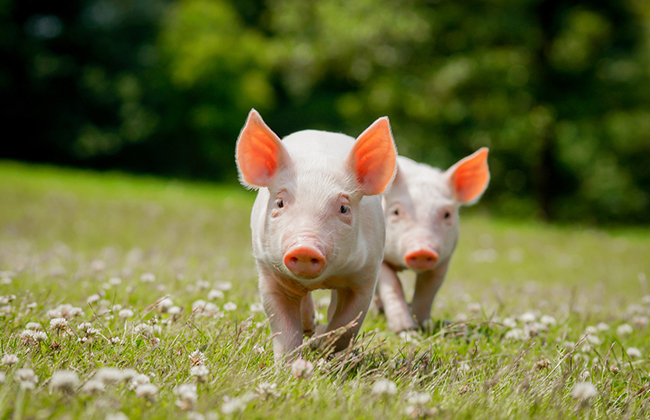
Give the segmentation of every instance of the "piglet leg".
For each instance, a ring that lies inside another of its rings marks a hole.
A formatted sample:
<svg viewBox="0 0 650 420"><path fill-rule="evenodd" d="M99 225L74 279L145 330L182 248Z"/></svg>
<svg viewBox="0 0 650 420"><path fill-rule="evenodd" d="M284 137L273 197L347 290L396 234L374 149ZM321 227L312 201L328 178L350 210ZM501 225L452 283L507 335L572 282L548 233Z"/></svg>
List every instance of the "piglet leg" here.
<svg viewBox="0 0 650 420"><path fill-rule="evenodd" d="M313 300L311 292L308 292L307 295L302 298L301 303L301 311L302 329L304 334L308 336L312 336L315 330L315 309Z"/></svg>
<svg viewBox="0 0 650 420"><path fill-rule="evenodd" d="M415 329L416 327L405 298L401 282L394 270L384 263L382 263L379 275L378 286L379 296L381 300L388 324L392 331L398 333L402 331Z"/></svg>
<svg viewBox="0 0 650 420"><path fill-rule="evenodd" d="M278 360L302 344L303 326L301 320L301 302L304 296L293 293L282 287L278 281L271 275L260 269L260 278L259 285L262 303L266 314L269 318L271 332L273 336L274 356Z"/></svg>
<svg viewBox="0 0 650 420"><path fill-rule="evenodd" d="M365 289L337 289L336 307L330 322L327 327L326 333L349 324L356 319L355 324L338 338L334 345L334 351L337 352L344 349L349 345L350 341L358 332L367 314L374 292L373 287Z"/></svg>
<svg viewBox="0 0 650 420"><path fill-rule="evenodd" d="M417 274L415 289L411 309L419 325L423 325L424 322L430 319L431 307L435 296L444 279L448 266L449 261L446 261L432 270L421 272Z"/></svg>

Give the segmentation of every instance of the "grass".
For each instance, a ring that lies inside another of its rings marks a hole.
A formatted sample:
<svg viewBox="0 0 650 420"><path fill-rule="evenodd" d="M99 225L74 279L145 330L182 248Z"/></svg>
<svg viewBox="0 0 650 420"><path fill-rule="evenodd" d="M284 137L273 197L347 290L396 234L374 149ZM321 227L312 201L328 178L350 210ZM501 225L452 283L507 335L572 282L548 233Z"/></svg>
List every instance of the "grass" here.
<svg viewBox="0 0 650 420"><path fill-rule="evenodd" d="M499 220L473 213L462 215L461 239L447 279L434 303L432 327L426 332L399 336L390 333L382 314L370 313L353 348L330 358L310 351L303 356L314 364L313 377L295 378L289 365L274 363L266 318L255 305L259 300L248 223L253 194L235 186L184 183L108 173L102 174L0 162L0 297L0 355L17 355L17 364L0 364L0 419L87 418L249 418L389 419L433 416L437 418L639 418L649 415L650 300L646 277L650 272L650 231L639 229L608 231ZM146 397L125 379L112 383L103 368L135 369L157 387L157 395ZM60 332L50 329L50 311L63 303L82 308L83 314L67 319L68 327ZM593 383L598 393L590 398L574 398L572 391L579 382ZM39 322L47 333L41 342L23 332L29 322ZM197 349L206 357L207 378L191 375L192 362L199 364ZM74 371L79 381L62 382L57 370ZM29 382L18 369L32 369L38 380L30 390ZM325 314L327 293L318 293L319 313ZM178 391L181 384L196 384L196 391ZM95 330L83 331L77 326L88 321ZM134 311L131 318L120 317L123 309ZM412 290L412 277L405 276L406 288ZM106 389L88 393L91 384ZM396 385L393 393L383 378ZM206 309L193 311L193 303Z"/></svg>

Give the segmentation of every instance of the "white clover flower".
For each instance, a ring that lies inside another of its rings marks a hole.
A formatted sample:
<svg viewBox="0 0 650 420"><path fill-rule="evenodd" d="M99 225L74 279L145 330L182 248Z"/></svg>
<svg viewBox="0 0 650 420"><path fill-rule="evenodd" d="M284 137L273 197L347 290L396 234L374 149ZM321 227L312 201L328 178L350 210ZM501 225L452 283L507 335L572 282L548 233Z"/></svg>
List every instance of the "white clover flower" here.
<svg viewBox="0 0 650 420"><path fill-rule="evenodd" d="M468 320L469 318L467 314L463 313L458 313L455 318L455 321L461 323L459 322L464 322Z"/></svg>
<svg viewBox="0 0 650 420"><path fill-rule="evenodd" d="M19 358L14 354L5 354L2 358L2 364L9 366L13 366L19 362Z"/></svg>
<svg viewBox="0 0 650 420"><path fill-rule="evenodd" d="M650 295L646 295L644 296L643 296L642 300L641 300L643 304L650 305Z"/></svg>
<svg viewBox="0 0 650 420"><path fill-rule="evenodd" d="M649 323L649 321L648 317L644 316L637 316L632 319L632 321L633 325L638 329L643 329L647 327Z"/></svg>
<svg viewBox="0 0 650 420"><path fill-rule="evenodd" d="M576 399L585 400L589 399L597 395L598 393L597 389L592 383L588 382L580 382L575 385L571 392L571 396Z"/></svg>
<svg viewBox="0 0 650 420"><path fill-rule="evenodd" d="M214 288L218 290L225 291L227 291L231 290L232 286L233 285L229 282L215 282L214 284Z"/></svg>
<svg viewBox="0 0 650 420"><path fill-rule="evenodd" d="M192 304L192 310L194 311L198 309L204 309L207 303L205 300L202 300L201 299L194 301Z"/></svg>
<svg viewBox="0 0 650 420"><path fill-rule="evenodd" d="M4 285L8 285L12 283L12 279L9 277L4 277L4 276L0 278L0 284Z"/></svg>
<svg viewBox="0 0 650 420"><path fill-rule="evenodd" d="M78 387L79 383L79 378L76 372L71 371L67 370L56 370L52 375L50 379L50 388L53 390L59 390L63 392L70 393L74 391Z"/></svg>
<svg viewBox="0 0 650 420"><path fill-rule="evenodd" d="M506 332L504 336L505 339L510 340L516 340L514 341L524 340L528 338L528 334L525 333L522 329L518 328L514 328Z"/></svg>
<svg viewBox="0 0 650 420"><path fill-rule="evenodd" d="M69 304L62 304L51 310L47 312L48 316L52 319L57 318L62 318L69 319L83 314L83 310L78 307L74 307Z"/></svg>
<svg viewBox="0 0 650 420"><path fill-rule="evenodd" d="M6 305L15 300L16 296L14 295L2 295L4 296L0 296L0 305Z"/></svg>
<svg viewBox="0 0 650 420"><path fill-rule="evenodd" d="M121 371L121 380L125 382L131 381L133 379L138 375L137 371L131 368L126 368L122 370Z"/></svg>
<svg viewBox="0 0 650 420"><path fill-rule="evenodd" d="M116 313L117 313L124 307L120 304L114 304L111 308L111 312Z"/></svg>
<svg viewBox="0 0 650 420"><path fill-rule="evenodd" d="M610 329L610 327L608 324L601 322L597 324L596 327L599 331L606 331Z"/></svg>
<svg viewBox="0 0 650 420"><path fill-rule="evenodd" d="M129 420L128 416L121 412L117 412L115 413L110 413L106 415L105 420Z"/></svg>
<svg viewBox="0 0 650 420"><path fill-rule="evenodd" d="M232 414L236 412L243 412L246 407L246 403L239 398L231 398L225 395L224 402L221 407L222 413L226 415Z"/></svg>
<svg viewBox="0 0 650 420"><path fill-rule="evenodd" d="M517 323L515 319L510 317L508 317L503 320L503 325L509 328L515 328L517 327Z"/></svg>
<svg viewBox="0 0 650 420"><path fill-rule="evenodd" d="M431 399L431 398L430 394L426 393L414 392L409 393L409 394L407 398L407 402L412 405L418 406L422 406L428 403Z"/></svg>
<svg viewBox="0 0 650 420"><path fill-rule="evenodd" d="M150 383L150 377L144 374L137 374L130 380L129 384L129 388L130 390L134 390L140 386L146 384Z"/></svg>
<svg viewBox="0 0 650 420"><path fill-rule="evenodd" d="M0 316L7 316L11 314L13 309L11 305L5 305L0 307Z"/></svg>
<svg viewBox="0 0 650 420"><path fill-rule="evenodd" d="M62 331L64 331L67 327L67 319L65 318L55 318L50 320L50 329L61 332Z"/></svg>
<svg viewBox="0 0 650 420"><path fill-rule="evenodd" d="M32 338L33 340L34 331L30 330L23 330L20 334L20 336L23 340L28 341L30 341Z"/></svg>
<svg viewBox="0 0 650 420"><path fill-rule="evenodd" d="M121 278L117 277L111 277L108 281L108 283L112 286L117 286L121 284L122 282Z"/></svg>
<svg viewBox="0 0 650 420"><path fill-rule="evenodd" d="M190 361L191 366L200 366L204 365L207 360L207 358L204 354L204 353L199 350L195 350L188 356Z"/></svg>
<svg viewBox="0 0 650 420"><path fill-rule="evenodd" d="M1 371L0 372L0 385L4 384L4 383L6 380L6 376L5 372Z"/></svg>
<svg viewBox="0 0 650 420"><path fill-rule="evenodd" d="M419 342L417 339L418 334L414 331L403 331L398 334L400 338L403 342L408 343L418 344Z"/></svg>
<svg viewBox="0 0 650 420"><path fill-rule="evenodd" d="M87 298L87 302L88 304L92 304L98 302L101 298L102 297L98 294L93 294Z"/></svg>
<svg viewBox="0 0 650 420"><path fill-rule="evenodd" d="M99 380L92 379L90 380L89 380L82 386L81 391L88 394L92 395L104 392L105 388L105 386L103 382Z"/></svg>
<svg viewBox="0 0 650 420"><path fill-rule="evenodd" d="M208 296L208 300L222 299L225 296L222 290L213 289L209 291Z"/></svg>
<svg viewBox="0 0 650 420"><path fill-rule="evenodd" d="M43 329L41 324L37 322L30 322L26 324L25 329L30 330L34 330L34 331Z"/></svg>
<svg viewBox="0 0 650 420"><path fill-rule="evenodd" d="M182 312L182 308L178 306L172 306L172 307L168 309L167 313L171 315L178 315Z"/></svg>
<svg viewBox="0 0 650 420"><path fill-rule="evenodd" d="M89 330L89 329L93 329L92 324L88 322L84 322L84 323L79 324L77 328L82 331L85 332Z"/></svg>
<svg viewBox="0 0 650 420"><path fill-rule="evenodd" d="M148 273L143 273L140 277L140 281L147 283L151 283L155 281L156 279L155 275L153 273L147 272Z"/></svg>
<svg viewBox="0 0 650 420"><path fill-rule="evenodd" d="M95 379L107 385L111 384L115 384L120 382L123 380L123 376L121 370L117 368L111 367L103 367L98 370L94 376Z"/></svg>
<svg viewBox="0 0 650 420"><path fill-rule="evenodd" d="M210 288L210 283L206 281L199 279L196 283L196 287L198 290Z"/></svg>
<svg viewBox="0 0 650 420"><path fill-rule="evenodd" d="M223 307L224 311L233 311L237 309L237 305L235 303L231 302L227 302Z"/></svg>
<svg viewBox="0 0 650 420"><path fill-rule="evenodd" d="M628 335L632 333L633 332L633 328L628 324L622 324L617 327L617 335Z"/></svg>
<svg viewBox="0 0 650 420"><path fill-rule="evenodd" d="M113 337L110 339L110 343L114 345L120 344L122 340L118 337Z"/></svg>
<svg viewBox="0 0 650 420"><path fill-rule="evenodd" d="M264 309L264 304L263 306L261 302L254 302L256 303L251 303L251 304L250 308L251 312L262 312Z"/></svg>
<svg viewBox="0 0 650 420"><path fill-rule="evenodd" d="M482 307L480 303L476 302L472 302L467 305L467 310L468 312L477 313L481 312Z"/></svg>
<svg viewBox="0 0 650 420"><path fill-rule="evenodd" d="M38 376L35 375L33 370L28 368L24 368L20 369L17 369L15 373L14 378L19 384L22 389L30 390L35 388L36 383L38 383Z"/></svg>
<svg viewBox="0 0 650 420"><path fill-rule="evenodd" d="M319 312L315 312L314 315L314 320L318 322L323 321L325 320L325 316L321 313Z"/></svg>
<svg viewBox="0 0 650 420"><path fill-rule="evenodd" d="M126 319L131 318L134 316L134 312L130 309L121 309L118 314L119 318L121 318Z"/></svg>
<svg viewBox="0 0 650 420"><path fill-rule="evenodd" d="M628 347L626 353L627 351L627 355L631 358L641 358L642 356L642 355L639 349L634 347Z"/></svg>
<svg viewBox="0 0 650 420"><path fill-rule="evenodd" d="M588 336L587 334L586 341L590 344L591 344L596 346L601 344L602 342L600 338L594 335L589 334Z"/></svg>
<svg viewBox="0 0 650 420"><path fill-rule="evenodd" d="M154 399L158 392L158 387L150 383L147 383L139 385L135 388L135 395L141 398Z"/></svg>
<svg viewBox="0 0 650 420"><path fill-rule="evenodd" d="M375 382L370 392L374 395L381 396L385 395L390 396L394 396L397 392L397 388L394 382L384 378L382 378Z"/></svg>
<svg viewBox="0 0 650 420"><path fill-rule="evenodd" d="M163 313L167 312L170 308L174 306L174 305L173 301L169 298L165 298L159 302L158 305L158 309Z"/></svg>
<svg viewBox="0 0 650 420"><path fill-rule="evenodd" d="M535 314L534 313L529 311L530 312L526 312L519 317L520 321L526 323L535 322L537 318Z"/></svg>
<svg viewBox="0 0 650 420"><path fill-rule="evenodd" d="M183 384L178 386L174 389L174 393L178 398L176 405L180 408L184 410L189 410L198 399L197 388L195 384Z"/></svg>
<svg viewBox="0 0 650 420"><path fill-rule="evenodd" d="M133 329L133 334L139 334L146 337L150 337L153 336L154 331L152 326L148 324L142 323L136 325Z"/></svg>
<svg viewBox="0 0 650 420"><path fill-rule="evenodd" d="M47 334L43 331L35 331L32 333L32 337L35 341L40 342L47 340Z"/></svg>
<svg viewBox="0 0 650 420"><path fill-rule="evenodd" d="M273 383L265 382L261 382L255 389L258 395L265 400L270 396L277 397L281 395L277 390L277 384Z"/></svg>
<svg viewBox="0 0 650 420"><path fill-rule="evenodd" d="M556 325L556 320L553 316L547 315L543 315L540 319L540 323L541 323L548 326Z"/></svg>
<svg viewBox="0 0 650 420"><path fill-rule="evenodd" d="M589 334L594 334L598 332L598 329L594 326L588 326L585 328L585 332Z"/></svg>
<svg viewBox="0 0 650 420"><path fill-rule="evenodd" d="M313 364L306 360L300 358L294 361L291 366L291 371L293 375L297 378L304 379L309 379L313 374Z"/></svg>
<svg viewBox="0 0 650 420"><path fill-rule="evenodd" d="M191 367L190 371L190 375L196 377L198 382L203 383L205 383L210 372L208 368L204 365L199 365Z"/></svg>

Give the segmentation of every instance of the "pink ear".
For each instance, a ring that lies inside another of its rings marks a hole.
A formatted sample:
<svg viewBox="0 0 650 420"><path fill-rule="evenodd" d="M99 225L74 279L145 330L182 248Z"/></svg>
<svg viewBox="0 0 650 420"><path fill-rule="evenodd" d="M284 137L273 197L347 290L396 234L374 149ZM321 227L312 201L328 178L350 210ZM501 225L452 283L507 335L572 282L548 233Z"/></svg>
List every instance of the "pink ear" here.
<svg viewBox="0 0 650 420"><path fill-rule="evenodd" d="M362 195L374 195L381 194L387 188L394 176L396 169L396 150L391 132L388 117L382 117L376 121L358 137L348 158L348 163L357 180Z"/></svg>
<svg viewBox="0 0 650 420"><path fill-rule="evenodd" d="M242 184L253 187L267 187L275 175L288 162L288 155L278 136L266 125L257 111L252 109L249 114L246 123L239 136L236 147L236 159Z"/></svg>
<svg viewBox="0 0 650 420"><path fill-rule="evenodd" d="M450 182L455 194L457 200L461 203L469 203L479 199L487 187L489 182L490 176L487 159L489 149L484 147L473 154L463 159L446 171L450 174Z"/></svg>

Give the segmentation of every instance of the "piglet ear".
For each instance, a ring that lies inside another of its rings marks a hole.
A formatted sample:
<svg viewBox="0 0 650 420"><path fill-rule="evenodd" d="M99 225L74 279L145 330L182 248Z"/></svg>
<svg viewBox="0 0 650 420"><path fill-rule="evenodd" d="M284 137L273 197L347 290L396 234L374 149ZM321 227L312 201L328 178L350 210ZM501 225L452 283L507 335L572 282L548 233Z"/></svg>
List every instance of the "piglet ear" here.
<svg viewBox="0 0 650 420"><path fill-rule="evenodd" d="M238 138L236 148L236 160L240 176L240 182L245 186L252 188L267 187L277 172L287 165L289 161L288 153L282 144L278 136L266 125L257 111L252 109L248 116L247 121Z"/></svg>
<svg viewBox="0 0 650 420"><path fill-rule="evenodd" d="M487 160L488 148L483 147L473 154L461 160L446 171L448 178L457 201L464 204L470 204L477 201L487 188L490 179L490 175Z"/></svg>
<svg viewBox="0 0 650 420"><path fill-rule="evenodd" d="M390 184L396 172L396 159L397 153L391 132L389 121L387 117L382 117L376 121L358 137L347 160L350 169L356 178L359 190L364 195L377 195L382 193Z"/></svg>

